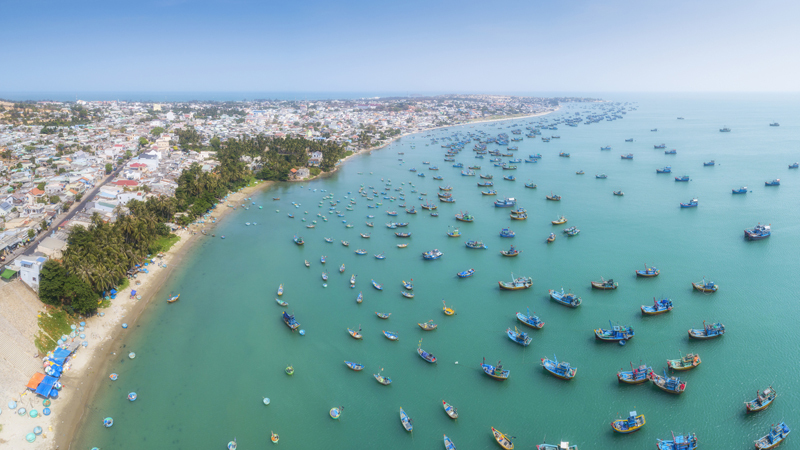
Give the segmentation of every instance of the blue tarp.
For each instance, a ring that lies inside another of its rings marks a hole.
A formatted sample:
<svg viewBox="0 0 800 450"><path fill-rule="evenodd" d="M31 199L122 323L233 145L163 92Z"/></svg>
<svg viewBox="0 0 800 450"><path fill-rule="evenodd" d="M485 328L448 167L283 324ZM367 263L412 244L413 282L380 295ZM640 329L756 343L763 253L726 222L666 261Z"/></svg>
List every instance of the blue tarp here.
<svg viewBox="0 0 800 450"><path fill-rule="evenodd" d="M62 348L61 347L57 347L54 352L54 355L50 359L59 364L59 365L63 365L66 358L70 355L70 351Z"/></svg>
<svg viewBox="0 0 800 450"><path fill-rule="evenodd" d="M56 378L50 376L46 376L41 382L35 391L36 393L45 397L49 397L50 393L53 389L53 386L57 380Z"/></svg>

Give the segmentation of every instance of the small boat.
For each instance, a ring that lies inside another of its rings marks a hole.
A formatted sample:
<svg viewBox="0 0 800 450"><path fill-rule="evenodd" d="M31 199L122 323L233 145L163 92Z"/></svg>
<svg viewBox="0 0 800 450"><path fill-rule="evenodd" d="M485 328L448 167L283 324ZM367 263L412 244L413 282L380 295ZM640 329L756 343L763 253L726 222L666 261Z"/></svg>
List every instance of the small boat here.
<svg viewBox="0 0 800 450"><path fill-rule="evenodd" d="M365 222L365 224L369 227L374 227L374 223L372 222Z"/></svg>
<svg viewBox="0 0 800 450"><path fill-rule="evenodd" d="M399 338L397 334L393 332L383 330L382 332L387 339L394 341L398 340Z"/></svg>
<svg viewBox="0 0 800 450"><path fill-rule="evenodd" d="M537 185L531 182L529 183L525 183L524 186L526 188L536 189L537 187Z"/></svg>
<svg viewBox="0 0 800 450"><path fill-rule="evenodd" d="M681 435L675 436L673 432L672 440L665 440L657 439L657 450L695 450L697 447L697 440L695 434L687 435L685 436Z"/></svg>
<svg viewBox="0 0 800 450"><path fill-rule="evenodd" d="M572 237L570 236L575 236L580 233L580 231L577 227L573 226L563 230L563 233L567 234L567 236Z"/></svg>
<svg viewBox="0 0 800 450"><path fill-rule="evenodd" d="M512 245L511 246L509 250L501 250L500 253L504 256L508 257L512 257L517 256L523 252L517 249Z"/></svg>
<svg viewBox="0 0 800 450"><path fill-rule="evenodd" d="M580 306L581 302L582 302L581 298L572 293L565 293L563 286L560 292L551 289L549 292L550 297L557 302L570 307L574 308Z"/></svg>
<svg viewBox="0 0 800 450"><path fill-rule="evenodd" d="M443 310L444 314L450 316L455 315L455 311L453 308L447 307L445 302L443 299Z"/></svg>
<svg viewBox="0 0 800 450"><path fill-rule="evenodd" d="M467 212L462 212L455 215L456 220L464 222L473 222L475 218L475 217L471 215Z"/></svg>
<svg viewBox="0 0 800 450"><path fill-rule="evenodd" d="M493 196L493 195L497 195L497 191L495 190L490 190L486 191L481 191L482 195Z"/></svg>
<svg viewBox="0 0 800 450"><path fill-rule="evenodd" d="M387 319L391 316L391 313L387 313L375 312L375 313L378 318L386 320Z"/></svg>
<svg viewBox="0 0 800 450"><path fill-rule="evenodd" d="M362 303L363 299L363 291L361 292L359 292L358 297L357 295L356 301L358 304Z"/></svg>
<svg viewBox="0 0 800 450"><path fill-rule="evenodd" d="M338 407L335 407L331 409L329 413L332 419L339 419L343 410L342 406Z"/></svg>
<svg viewBox="0 0 800 450"><path fill-rule="evenodd" d="M456 450L456 448L454 444L450 438L446 435L444 435L444 440L445 450Z"/></svg>
<svg viewBox="0 0 800 450"><path fill-rule="evenodd" d="M619 419L610 423L612 428L616 433L627 434L632 433L642 428L646 424L644 415L637 415L637 411L630 411L628 419Z"/></svg>
<svg viewBox="0 0 800 450"><path fill-rule="evenodd" d="M413 283L412 285L413 280L412 278L410 282L405 282L405 280L402 281L402 285L403 285L405 289L409 290L413 290Z"/></svg>
<svg viewBox="0 0 800 450"><path fill-rule="evenodd" d="M374 279L372 280L371 280L373 287L378 290L382 290L383 288L381 284L378 284Z"/></svg>
<svg viewBox="0 0 800 450"><path fill-rule="evenodd" d="M442 402L444 410L449 417L453 419L457 419L458 418L458 414L457 409L445 401L443 399Z"/></svg>
<svg viewBox="0 0 800 450"><path fill-rule="evenodd" d="M690 181L689 176L684 176L686 175L679 177L674 177L675 181L678 182L686 182Z"/></svg>
<svg viewBox="0 0 800 450"><path fill-rule="evenodd" d="M414 298L415 294L413 292L405 291L401 291L401 295L407 298Z"/></svg>
<svg viewBox="0 0 800 450"><path fill-rule="evenodd" d="M746 194L748 188L745 186L742 187L738 189L732 189L732 194Z"/></svg>
<svg viewBox="0 0 800 450"><path fill-rule="evenodd" d="M768 238L771 234L771 225L765 225L757 224L753 229L749 230L744 230L744 235L747 240L760 240Z"/></svg>
<svg viewBox="0 0 800 450"><path fill-rule="evenodd" d="M511 436L507 436L494 428L495 427L491 427L492 432L493 436L499 445L506 450L510 450L514 449L514 445L511 439L515 437Z"/></svg>
<svg viewBox="0 0 800 450"><path fill-rule="evenodd" d="M624 196L624 192L620 190L621 191L613 191L613 195L618 196Z"/></svg>
<svg viewBox="0 0 800 450"><path fill-rule="evenodd" d="M680 380L680 378L675 376L667 377L665 369L664 371L664 375L658 375L654 372L651 372L649 376L653 384L661 390L674 394L680 394L684 392L686 387L686 382Z"/></svg>
<svg viewBox="0 0 800 450"><path fill-rule="evenodd" d="M569 442L561 441L559 445L543 443L536 446L536 450L578 450L578 445L570 445Z"/></svg>
<svg viewBox="0 0 800 450"><path fill-rule="evenodd" d="M582 170L578 170L580 171L576 171L576 175L583 175L586 173Z"/></svg>
<svg viewBox="0 0 800 450"><path fill-rule="evenodd" d="M532 286L532 277L522 277L514 278L512 273L512 281L509 282L501 281L498 282L500 289L505 290L518 290L527 289Z"/></svg>
<svg viewBox="0 0 800 450"><path fill-rule="evenodd" d="M769 433L755 442L756 449L771 449L776 447L784 441L790 432L789 428L783 421L780 424L771 426Z"/></svg>
<svg viewBox="0 0 800 450"><path fill-rule="evenodd" d="M607 290L612 290L617 289L618 283L613 281L613 279L605 280L601 276L601 281L591 281L591 285L594 289Z"/></svg>
<svg viewBox="0 0 800 450"><path fill-rule="evenodd" d="M382 253L374 255L375 258L381 260L385 259L386 257L384 253Z"/></svg>
<svg viewBox="0 0 800 450"><path fill-rule="evenodd" d="M612 149L611 146L605 146L600 148L601 151L606 150L610 150Z"/></svg>
<svg viewBox="0 0 800 450"><path fill-rule="evenodd" d="M278 296L282 296L284 291L283 286L284 285L280 284L278 290L277 289L277 294Z"/></svg>
<svg viewBox="0 0 800 450"><path fill-rule="evenodd" d="M424 323L418 323L418 326L424 330L427 331L435 330L438 326L437 324L433 323L433 319L429 321Z"/></svg>
<svg viewBox="0 0 800 450"><path fill-rule="evenodd" d="M356 275L354 274L351 275L350 283L351 287L354 287L356 279Z"/></svg>
<svg viewBox="0 0 800 450"><path fill-rule="evenodd" d="M392 380L390 378L382 376L381 372L382 372L383 368L379 373L373 375L377 381L381 384L386 385L392 384Z"/></svg>
<svg viewBox="0 0 800 450"><path fill-rule="evenodd" d="M554 360L550 360L546 358L541 358L541 363L543 368L554 376L561 379L570 380L576 376L577 368L571 367L569 363L561 361L560 364L554 354Z"/></svg>
<svg viewBox="0 0 800 450"><path fill-rule="evenodd" d="M691 199L688 203L680 203L680 207L683 208L690 208L697 207L698 205L698 199L696 198Z"/></svg>
<svg viewBox="0 0 800 450"><path fill-rule="evenodd" d="M370 238L370 234L366 233L367 234L363 233L360 233L360 236L363 238Z"/></svg>
<svg viewBox="0 0 800 450"><path fill-rule="evenodd" d="M493 179L493 175L490 174L484 175L485 174L481 174L479 175L481 179Z"/></svg>
<svg viewBox="0 0 800 450"><path fill-rule="evenodd" d="M171 296L169 297L167 301L167 303L173 303L177 301L180 297L181 294L177 294L179 295Z"/></svg>
<svg viewBox="0 0 800 450"><path fill-rule="evenodd" d="M546 196L546 199L552 201L559 201L561 200L561 196L552 194L552 191L551 194Z"/></svg>
<svg viewBox="0 0 800 450"><path fill-rule="evenodd" d="M680 371L684 371L692 369L700 365L702 362L698 354L690 353L686 355L681 355L680 359L667 360L667 365L670 369Z"/></svg>
<svg viewBox="0 0 800 450"><path fill-rule="evenodd" d="M662 174L665 173L671 173L671 166L666 166L660 169L656 169L656 173Z"/></svg>
<svg viewBox="0 0 800 450"><path fill-rule="evenodd" d="M692 282L693 288L701 292L708 293L713 293L718 290L718 286L712 281L706 281L704 277L701 283L696 283Z"/></svg>
<svg viewBox="0 0 800 450"><path fill-rule="evenodd" d="M510 181L514 181L517 179L512 175L508 175L510 176L504 176L503 179L506 180Z"/></svg>
<svg viewBox="0 0 800 450"><path fill-rule="evenodd" d="M310 267L310 265L309 261L305 260L304 264L306 267Z"/></svg>
<svg viewBox="0 0 800 450"><path fill-rule="evenodd" d="M293 331L299 328L300 324L301 323L297 322L293 314L288 314L285 310L282 314L282 318L286 325Z"/></svg>
<svg viewBox="0 0 800 450"><path fill-rule="evenodd" d="M347 241L343 241L345 240L341 241L342 245L346 247L350 246L349 245L349 242Z"/></svg>
<svg viewBox="0 0 800 450"><path fill-rule="evenodd" d="M322 276L323 281L327 281L328 279L328 273L323 271Z"/></svg>
<svg viewBox="0 0 800 450"><path fill-rule="evenodd" d="M665 313L671 311L673 307L673 304L671 300L667 298L662 298L661 300L657 300L654 296L654 306L648 306L642 305L641 310L643 315L657 315Z"/></svg>
<svg viewBox="0 0 800 450"><path fill-rule="evenodd" d="M443 252L439 251L438 249L434 249L434 250L429 251L422 254L423 259L428 260L433 260L441 258L443 256Z"/></svg>
<svg viewBox="0 0 800 450"><path fill-rule="evenodd" d="M288 306L288 303L277 298L275 300L280 306L284 307Z"/></svg>
<svg viewBox="0 0 800 450"><path fill-rule="evenodd" d="M397 237L406 238L411 236L411 233L409 232L395 232L395 234Z"/></svg>
<svg viewBox="0 0 800 450"><path fill-rule="evenodd" d="M711 160L707 162L703 162L703 166L715 166L715 160Z"/></svg>
<svg viewBox="0 0 800 450"><path fill-rule="evenodd" d="M324 240L329 243L331 243L334 241L332 240L334 239L325 237Z"/></svg>
<svg viewBox="0 0 800 450"><path fill-rule="evenodd" d="M422 359L429 363L436 363L437 359L436 358L433 354L429 353L422 349L421 348L421 338L418 345L418 347L417 352Z"/></svg>
<svg viewBox="0 0 800 450"><path fill-rule="evenodd" d="M357 363L348 361L344 361L345 364L351 369L355 371L359 371L363 370L364 365Z"/></svg>
<svg viewBox="0 0 800 450"><path fill-rule="evenodd" d="M688 332L690 338L699 339L711 339L716 338L721 336L725 334L725 329L724 325L720 323L706 324L704 320L702 329L689 329Z"/></svg>
<svg viewBox="0 0 800 450"><path fill-rule="evenodd" d="M549 243L553 242L556 238L556 237L555 233L550 233L550 234L546 240Z"/></svg>
<svg viewBox="0 0 800 450"><path fill-rule="evenodd" d="M515 327L514 331L507 327L506 333L510 340L523 346L528 346L532 342L532 338L525 332L521 332Z"/></svg>
<svg viewBox="0 0 800 450"><path fill-rule="evenodd" d="M606 174L596 174L596 179L606 179L608 178Z"/></svg>
<svg viewBox="0 0 800 450"><path fill-rule="evenodd" d="M293 239L294 243L297 245L303 245L304 243L303 238L295 235Z"/></svg>
<svg viewBox="0 0 800 450"><path fill-rule="evenodd" d="M345 266L346 265L342 264L339 269L339 272L342 273L345 271Z"/></svg>
<svg viewBox="0 0 800 450"><path fill-rule="evenodd" d="M795 162L795 163L789 165L788 168L791 169L795 169L800 168L800 163Z"/></svg>
<svg viewBox="0 0 800 450"><path fill-rule="evenodd" d="M762 392L757 392L757 395L755 399L747 402L745 402L747 412L755 412L763 410L770 406L776 397L776 392L771 386Z"/></svg>
<svg viewBox="0 0 800 450"><path fill-rule="evenodd" d="M560 157L564 157L568 158L570 157L570 153L560 152L558 156Z"/></svg>
<svg viewBox="0 0 800 450"><path fill-rule="evenodd" d="M461 236L461 234L458 228L454 228L452 231L450 230L447 231L447 235L450 237L457 237Z"/></svg>
<svg viewBox="0 0 800 450"><path fill-rule="evenodd" d="M407 244L397 244L397 247L400 248L405 248L409 245Z"/></svg>
<svg viewBox="0 0 800 450"><path fill-rule="evenodd" d="M528 307L527 311L527 315L517 311L516 315L517 319L525 325L533 328L540 329L544 326L544 322L539 319L537 315L532 315Z"/></svg>
<svg viewBox="0 0 800 450"><path fill-rule="evenodd" d="M465 271L459 272L457 275L458 277L463 278L471 277L474 274L475 270L471 268Z"/></svg>
<svg viewBox="0 0 800 450"><path fill-rule="evenodd" d="M609 341L626 341L634 337L635 333L631 326L613 325L609 320L610 328L606 329L599 328L594 330L596 340Z"/></svg>
<svg viewBox="0 0 800 450"><path fill-rule="evenodd" d="M633 142L633 138L627 138L629 139L625 139L625 142Z"/></svg>
<svg viewBox="0 0 800 450"><path fill-rule="evenodd" d="M403 426L406 431L410 432L414 431L413 430L412 420L410 418L401 407L400 410L400 419Z"/></svg>
<svg viewBox="0 0 800 450"><path fill-rule="evenodd" d="M509 198L507 197L506 199L500 200L495 201L494 204L495 207L510 207L515 206L516 202L515 198Z"/></svg>
<svg viewBox="0 0 800 450"><path fill-rule="evenodd" d="M465 246L468 248L475 249L487 249L488 247L481 241L470 240L465 242Z"/></svg>
<svg viewBox="0 0 800 450"><path fill-rule="evenodd" d="M634 369L631 362L631 371L623 371L621 368L617 375L618 380L620 383L631 384L640 384L646 382L649 378L649 374L652 373L652 367L643 364Z"/></svg>
<svg viewBox="0 0 800 450"><path fill-rule="evenodd" d="M659 275L660 271L660 270L654 267L649 267L645 265L645 269L640 269L635 271L636 275L639 277L654 277Z"/></svg>
<svg viewBox="0 0 800 450"><path fill-rule="evenodd" d="M354 338L359 340L363 337L361 333L361 328L360 326L358 330L354 330L349 328L347 328L348 333Z"/></svg>
<svg viewBox="0 0 800 450"><path fill-rule="evenodd" d="M630 153L626 155L621 155L621 159L626 159L631 160L633 159L633 155L634 154Z"/></svg>
<svg viewBox="0 0 800 450"><path fill-rule="evenodd" d="M677 151L674 149L670 150L666 150L665 149L664 154L670 155L674 155L677 154Z"/></svg>
<svg viewBox="0 0 800 450"><path fill-rule="evenodd" d="M485 357L481 366L481 367L484 372L489 376L495 379L502 380L507 380L510 374L510 370L504 370L499 360L497 366L493 366L485 363Z"/></svg>
<svg viewBox="0 0 800 450"><path fill-rule="evenodd" d="M565 216L561 215L560 217L550 222L554 225L558 225L562 224L567 223L568 220L567 219Z"/></svg>
<svg viewBox="0 0 800 450"><path fill-rule="evenodd" d="M323 264L327 263L326 262L326 256L323 255L322 257L321 255L320 262Z"/></svg>

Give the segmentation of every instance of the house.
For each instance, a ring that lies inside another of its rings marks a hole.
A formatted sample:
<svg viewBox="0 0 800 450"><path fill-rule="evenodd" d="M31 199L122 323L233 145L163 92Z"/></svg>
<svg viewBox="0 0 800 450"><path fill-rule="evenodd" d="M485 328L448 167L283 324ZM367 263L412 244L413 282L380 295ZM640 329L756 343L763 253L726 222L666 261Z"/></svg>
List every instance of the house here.
<svg viewBox="0 0 800 450"><path fill-rule="evenodd" d="M131 188L139 186L139 182L135 180L116 180L111 183L112 184L121 187L126 187Z"/></svg>
<svg viewBox="0 0 800 450"><path fill-rule="evenodd" d="M323 155L322 152L316 151L311 154L308 161L308 166L313 167L319 167L323 159Z"/></svg>
<svg viewBox="0 0 800 450"><path fill-rule="evenodd" d="M309 177L310 175L310 170L306 167L302 167L296 170L296 178L299 179L304 179Z"/></svg>
<svg viewBox="0 0 800 450"><path fill-rule="evenodd" d="M57 259L61 259L63 252L67 245L68 244L64 241L55 237L45 237L40 243L37 248L37 252L39 252L45 255L50 258Z"/></svg>
<svg viewBox="0 0 800 450"><path fill-rule="evenodd" d="M42 266L47 259L44 257L38 257L34 258L28 257L22 257L15 260L11 268L19 272L19 278L34 290L38 290L40 276L39 274Z"/></svg>

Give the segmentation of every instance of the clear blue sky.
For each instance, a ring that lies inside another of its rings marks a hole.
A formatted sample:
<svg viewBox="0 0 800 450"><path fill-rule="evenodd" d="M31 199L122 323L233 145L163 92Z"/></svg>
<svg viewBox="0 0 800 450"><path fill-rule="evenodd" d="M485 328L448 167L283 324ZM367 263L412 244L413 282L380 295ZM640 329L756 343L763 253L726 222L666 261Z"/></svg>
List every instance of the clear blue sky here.
<svg viewBox="0 0 800 450"><path fill-rule="evenodd" d="M800 22L800 1L694 1L538 0L500 2L416 0L394 1L146 0L137 1L95 0L2 0L3 23L0 27L0 91L290 91L469 92L746 91L800 91Z"/></svg>

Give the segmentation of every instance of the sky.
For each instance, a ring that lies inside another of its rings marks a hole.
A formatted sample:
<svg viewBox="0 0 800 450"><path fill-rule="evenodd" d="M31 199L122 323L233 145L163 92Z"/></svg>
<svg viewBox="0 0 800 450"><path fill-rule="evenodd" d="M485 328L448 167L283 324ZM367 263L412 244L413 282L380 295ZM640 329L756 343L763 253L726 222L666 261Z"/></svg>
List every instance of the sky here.
<svg viewBox="0 0 800 450"><path fill-rule="evenodd" d="M799 92L800 1L678 0L669 1L567 0L488 1L408 0L400 2L362 1L185 0L0 0L0 11L6 19L0 27L0 92L123 91L152 92L183 91L479 93L555 92Z"/></svg>

